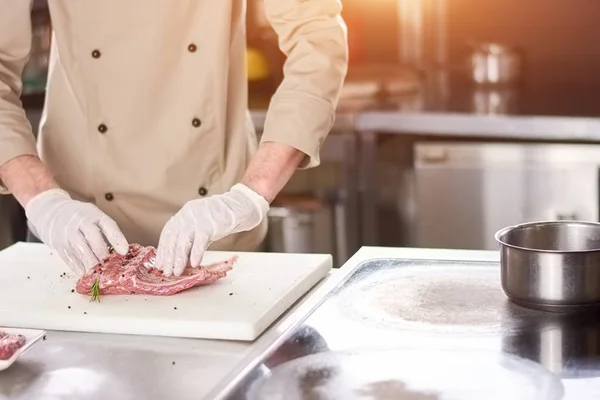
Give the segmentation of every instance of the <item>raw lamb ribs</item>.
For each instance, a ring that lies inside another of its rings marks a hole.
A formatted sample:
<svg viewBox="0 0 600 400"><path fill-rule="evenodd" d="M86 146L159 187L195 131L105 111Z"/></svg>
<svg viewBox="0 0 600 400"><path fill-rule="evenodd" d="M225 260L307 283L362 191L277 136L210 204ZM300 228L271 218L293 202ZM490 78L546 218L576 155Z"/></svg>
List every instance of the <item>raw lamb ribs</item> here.
<svg viewBox="0 0 600 400"><path fill-rule="evenodd" d="M164 296L169 296L196 286L210 284L226 276L227 272L231 270L238 257L224 261L196 268L187 267L180 276L165 277L160 269L153 268L156 250L153 246L145 247L138 244L130 244L128 253L124 256L114 252L101 262L92 268L77 282L76 291L81 294L92 295L94 285L98 280L98 295L142 294Z"/></svg>
<svg viewBox="0 0 600 400"><path fill-rule="evenodd" d="M26 339L24 335L11 334L4 332L0 331L0 360L7 360L11 358L14 354L19 349L26 343Z"/></svg>

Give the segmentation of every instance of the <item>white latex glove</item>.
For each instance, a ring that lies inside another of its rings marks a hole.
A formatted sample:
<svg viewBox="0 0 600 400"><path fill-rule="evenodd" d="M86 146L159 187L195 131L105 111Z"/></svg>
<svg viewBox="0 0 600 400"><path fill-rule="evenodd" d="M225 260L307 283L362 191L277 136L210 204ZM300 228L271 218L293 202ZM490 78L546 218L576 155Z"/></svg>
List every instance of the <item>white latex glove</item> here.
<svg viewBox="0 0 600 400"><path fill-rule="evenodd" d="M184 205L181 210L168 221L162 230L158 245L155 266L159 269L163 269L164 276L180 275L188 264L194 267L199 266L206 249L211 243L231 234L250 230L259 225L266 215L269 209L269 203L262 196L243 184L236 184L226 193L219 195L214 195L204 199L191 200Z"/></svg>
<svg viewBox="0 0 600 400"><path fill-rule="evenodd" d="M76 274L82 275L90 268L109 255L109 244L120 254L125 255L128 250L128 242L114 221L93 204L74 200L70 197L68 193L60 189L52 189L43 192L32 199L26 204L25 211L35 233L42 242L57 251L59 255Z"/></svg>

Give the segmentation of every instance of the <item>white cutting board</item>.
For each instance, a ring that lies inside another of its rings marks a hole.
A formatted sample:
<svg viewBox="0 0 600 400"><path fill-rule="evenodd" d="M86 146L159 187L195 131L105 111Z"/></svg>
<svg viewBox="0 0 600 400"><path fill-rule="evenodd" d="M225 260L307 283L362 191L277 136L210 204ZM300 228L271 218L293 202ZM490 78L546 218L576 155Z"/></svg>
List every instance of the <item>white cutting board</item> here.
<svg viewBox="0 0 600 400"><path fill-rule="evenodd" d="M332 267L332 256L327 254L302 254L207 251L203 264L226 259L235 254L239 255L239 260L227 277L211 285L197 287L168 297L137 295L101 296L101 302L90 302L90 297L73 292L77 279L56 254L43 244L19 242L0 252L0 326L55 330L132 334L253 341L273 322L326 275Z"/></svg>

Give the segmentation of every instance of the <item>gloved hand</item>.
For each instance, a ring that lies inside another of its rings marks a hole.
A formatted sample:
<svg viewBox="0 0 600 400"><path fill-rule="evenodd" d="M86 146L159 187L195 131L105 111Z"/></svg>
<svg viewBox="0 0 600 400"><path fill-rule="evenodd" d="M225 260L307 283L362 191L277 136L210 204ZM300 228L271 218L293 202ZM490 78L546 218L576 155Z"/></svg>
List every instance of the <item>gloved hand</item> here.
<svg viewBox="0 0 600 400"><path fill-rule="evenodd" d="M156 268L163 269L164 276L180 275L188 264L194 267L199 266L206 249L211 243L231 234L250 230L259 225L266 215L269 209L269 204L266 199L248 187L242 184L236 184L226 193L219 195L214 195L204 199L191 200L184 205L181 210L168 221L164 227L160 236L155 264Z"/></svg>
<svg viewBox="0 0 600 400"><path fill-rule="evenodd" d="M25 206L25 213L33 227L34 232L42 242L57 251L60 256L76 274L82 275L90 268L109 255L109 244L120 254L125 255L128 250L128 242L114 221L93 204L72 200L68 193L60 189L52 189L43 192L31 199Z"/></svg>

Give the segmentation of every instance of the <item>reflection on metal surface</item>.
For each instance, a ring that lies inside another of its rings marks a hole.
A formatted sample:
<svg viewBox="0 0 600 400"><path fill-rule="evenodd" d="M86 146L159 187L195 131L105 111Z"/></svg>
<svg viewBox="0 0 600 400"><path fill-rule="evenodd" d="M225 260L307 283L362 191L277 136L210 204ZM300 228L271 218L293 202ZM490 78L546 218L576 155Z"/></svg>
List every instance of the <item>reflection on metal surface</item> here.
<svg viewBox="0 0 600 400"><path fill-rule="evenodd" d="M439 398L470 399L468 392L452 392L454 385L443 385L450 376L466 388L480 390L478 399L517 399L530 393L526 398L576 400L597 398L600 391L600 346L600 316L563 316L520 308L501 296L499 262L398 259L374 259L356 266L291 335L286 345L269 356L271 372L247 377L243 399L361 399L412 398L400 392L390 397L383 393L366 395L373 387L404 388L431 396L437 393ZM393 303L394 313L381 312L380 301ZM505 391L521 387L515 396ZM296 350L290 354L289 343L296 343ZM301 344L294 339L299 333L302 338ZM392 367L381 367L388 360Z"/></svg>
<svg viewBox="0 0 600 400"><path fill-rule="evenodd" d="M325 340L316 330L309 326L303 326L297 330L291 338L286 341L279 347L278 351L265 360L265 365L270 368L273 368L282 363L311 354L314 354L330 350L329 349Z"/></svg>
<svg viewBox="0 0 600 400"><path fill-rule="evenodd" d="M539 363L554 373L565 378L587 378L600 377L600 372L597 367L600 360L600 314L596 312L587 312L568 314L552 313L540 313L536 320L531 321L529 329L509 335L504 334L502 346L504 352L516 355Z"/></svg>
<svg viewBox="0 0 600 400"><path fill-rule="evenodd" d="M476 43L471 45L473 48L468 60L469 71L471 75L471 79L478 84L487 85L502 85L518 83L521 77L522 61L522 54L514 48L496 43Z"/></svg>
<svg viewBox="0 0 600 400"><path fill-rule="evenodd" d="M473 92L472 104L474 114L481 114L495 115L502 114L515 114L518 110L518 93L516 89L510 88L495 89L485 88L475 88Z"/></svg>
<svg viewBox="0 0 600 400"><path fill-rule="evenodd" d="M8 370L0 373L0 400L44 399L49 400L85 399L89 400L106 399L116 400L159 399L202 399L215 383L219 381L235 362L232 355L220 351L217 343L212 354L205 350L198 352L193 346L200 341L186 340L154 340L150 338L122 338L118 335L101 335L105 342L90 334L78 334L64 335L50 332L47 340L42 342L28 352ZM154 347L147 348L143 343L152 343ZM70 337L75 339L65 339L60 337Z"/></svg>
<svg viewBox="0 0 600 400"><path fill-rule="evenodd" d="M288 400L303 399L419 399L423 400L438 399L497 399L528 400L561 399L562 387L559 380L539 365L517 357L486 352L458 351L442 348L426 349L392 348L367 351L322 353L308 356L291 361L272 370L270 374L257 381L251 388L248 396L249 400L260 399L284 399Z"/></svg>
<svg viewBox="0 0 600 400"><path fill-rule="evenodd" d="M439 399L438 394L421 393L408 389L404 382L396 380L389 380L385 381L381 381L367 384L365 389L356 390L355 393L366 397L372 399L392 400L395 399L420 400L435 400Z"/></svg>
<svg viewBox="0 0 600 400"><path fill-rule="evenodd" d="M251 386L256 381L270 375L270 369L274 368L288 361L303 357L307 355L329 351L327 344L324 339L316 330L309 326L301 327L277 349L277 351L266 358L263 363L256 368L237 385L233 393L229 394L227 398L231 400L246 399Z"/></svg>
<svg viewBox="0 0 600 400"><path fill-rule="evenodd" d="M501 328L501 322L509 319L520 320L532 313L524 309L516 310L512 309L500 287L500 280L496 264L475 269L467 266L458 266L450 264L446 267L424 267L423 263L418 263L406 267L374 274L371 278L352 287L340 297L339 304L342 312L365 323L384 328L438 332L447 333L498 332Z"/></svg>

